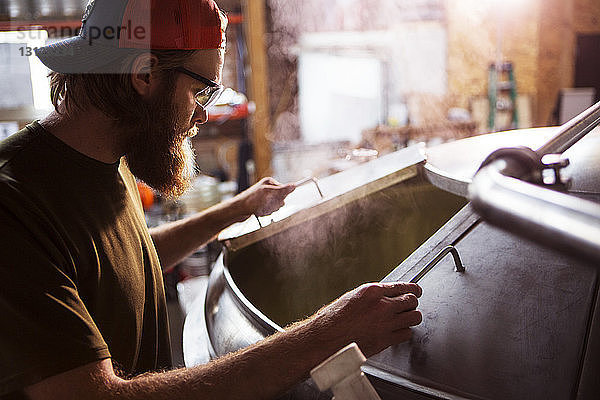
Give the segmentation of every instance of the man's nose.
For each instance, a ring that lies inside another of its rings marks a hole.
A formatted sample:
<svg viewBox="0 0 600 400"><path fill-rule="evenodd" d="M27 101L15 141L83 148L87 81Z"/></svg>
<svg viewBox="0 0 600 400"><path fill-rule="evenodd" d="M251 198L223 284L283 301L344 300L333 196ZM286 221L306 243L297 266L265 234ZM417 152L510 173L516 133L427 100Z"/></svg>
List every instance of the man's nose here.
<svg viewBox="0 0 600 400"><path fill-rule="evenodd" d="M198 124L203 124L207 122L208 120L208 112L201 106L197 105L193 116L193 123Z"/></svg>

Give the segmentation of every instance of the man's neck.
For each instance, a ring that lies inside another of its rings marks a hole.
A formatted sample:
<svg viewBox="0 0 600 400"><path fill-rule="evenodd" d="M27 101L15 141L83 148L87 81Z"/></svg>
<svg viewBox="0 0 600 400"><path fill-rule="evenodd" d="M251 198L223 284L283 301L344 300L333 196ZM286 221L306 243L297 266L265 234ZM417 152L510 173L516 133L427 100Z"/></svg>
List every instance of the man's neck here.
<svg viewBox="0 0 600 400"><path fill-rule="evenodd" d="M125 142L126 132L121 132L115 126L114 122L109 120L106 116L96 109L93 108L84 112L79 112L68 116L62 109L60 114L54 111L39 122L43 128L74 149L87 156L105 163L113 163L118 161L125 152Z"/></svg>

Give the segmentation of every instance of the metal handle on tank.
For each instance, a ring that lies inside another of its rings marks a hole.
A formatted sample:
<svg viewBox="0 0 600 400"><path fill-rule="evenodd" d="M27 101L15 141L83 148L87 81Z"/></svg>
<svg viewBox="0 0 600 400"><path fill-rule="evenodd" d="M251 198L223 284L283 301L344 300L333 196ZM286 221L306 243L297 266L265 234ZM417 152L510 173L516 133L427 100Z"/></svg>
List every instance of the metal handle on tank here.
<svg viewBox="0 0 600 400"><path fill-rule="evenodd" d="M318 179L315 177L307 177L296 182L293 184L297 187L303 185L309 182L313 182L315 185L319 195L320 195L321 199L324 199L324 196L322 192L318 183ZM259 228L263 228L263 226L259 218L256 214L253 214L253 215L258 223L259 227Z"/></svg>
<svg viewBox="0 0 600 400"><path fill-rule="evenodd" d="M320 188L318 183L318 179L315 177L308 177L298 181L293 184L297 187L303 185L309 182L313 182L314 183L319 194L322 200L324 196Z"/></svg>
<svg viewBox="0 0 600 400"><path fill-rule="evenodd" d="M464 272L465 270L457 250L454 246L449 245L444 248L428 263L409 281L412 283L416 283L444 258L448 253L452 254L455 266L457 272Z"/></svg>

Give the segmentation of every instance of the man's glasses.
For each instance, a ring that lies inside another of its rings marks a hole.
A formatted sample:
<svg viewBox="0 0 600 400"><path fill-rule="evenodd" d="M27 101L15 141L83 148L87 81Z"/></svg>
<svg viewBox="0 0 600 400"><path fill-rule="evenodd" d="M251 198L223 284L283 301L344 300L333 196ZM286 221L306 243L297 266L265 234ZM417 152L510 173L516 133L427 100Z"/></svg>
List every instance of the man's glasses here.
<svg viewBox="0 0 600 400"><path fill-rule="evenodd" d="M207 85L208 86L195 94L195 99L196 103L204 109L216 103L216 102L224 90L224 86L217 83L211 80L193 72L183 67L176 67L175 70L182 73L187 75Z"/></svg>

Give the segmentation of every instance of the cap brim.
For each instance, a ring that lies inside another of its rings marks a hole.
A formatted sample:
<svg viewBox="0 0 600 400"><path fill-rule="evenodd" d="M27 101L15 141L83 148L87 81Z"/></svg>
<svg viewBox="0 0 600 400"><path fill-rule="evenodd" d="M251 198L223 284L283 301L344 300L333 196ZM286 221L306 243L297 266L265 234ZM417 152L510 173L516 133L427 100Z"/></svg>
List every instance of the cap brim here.
<svg viewBox="0 0 600 400"><path fill-rule="evenodd" d="M36 55L41 61L45 65L53 71L63 73L122 73L122 62L128 55L135 54L139 54L145 51L144 49L122 49L111 46L106 46L96 42L91 43L86 39L80 36L76 36L39 48L35 50Z"/></svg>

